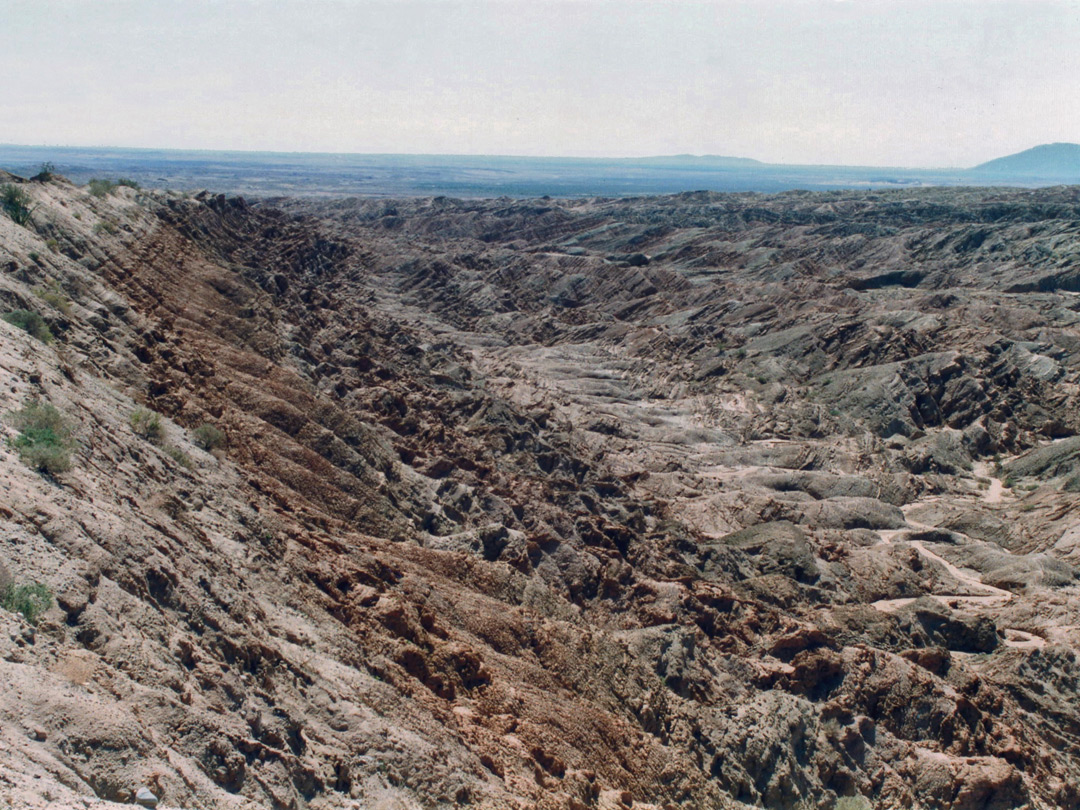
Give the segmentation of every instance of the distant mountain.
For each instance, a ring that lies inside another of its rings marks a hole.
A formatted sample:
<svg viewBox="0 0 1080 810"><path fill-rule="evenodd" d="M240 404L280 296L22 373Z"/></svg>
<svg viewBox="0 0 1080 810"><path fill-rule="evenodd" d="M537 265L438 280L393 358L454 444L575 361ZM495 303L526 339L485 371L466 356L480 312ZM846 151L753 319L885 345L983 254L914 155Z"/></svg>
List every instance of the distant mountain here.
<svg viewBox="0 0 1080 810"><path fill-rule="evenodd" d="M1059 178L1073 182L1080 182L1080 145L1071 143L1055 143L1037 146L1030 149L981 164L968 171L973 174L1009 177L1050 178Z"/></svg>

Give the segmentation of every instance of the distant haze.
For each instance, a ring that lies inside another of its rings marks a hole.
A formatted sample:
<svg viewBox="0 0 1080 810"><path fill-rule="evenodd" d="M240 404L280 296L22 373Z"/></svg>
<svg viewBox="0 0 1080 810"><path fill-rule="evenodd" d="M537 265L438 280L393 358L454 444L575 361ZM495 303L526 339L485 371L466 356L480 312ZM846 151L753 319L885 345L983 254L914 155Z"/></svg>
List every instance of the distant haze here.
<svg viewBox="0 0 1080 810"><path fill-rule="evenodd" d="M0 0L0 143L373 153L623 156L690 154L732 155L776 163L906 166L971 166L1045 142L1080 142L1080 47L1080 2L1061 0L806 0L738 2L723 0L484 0L232 0Z"/></svg>

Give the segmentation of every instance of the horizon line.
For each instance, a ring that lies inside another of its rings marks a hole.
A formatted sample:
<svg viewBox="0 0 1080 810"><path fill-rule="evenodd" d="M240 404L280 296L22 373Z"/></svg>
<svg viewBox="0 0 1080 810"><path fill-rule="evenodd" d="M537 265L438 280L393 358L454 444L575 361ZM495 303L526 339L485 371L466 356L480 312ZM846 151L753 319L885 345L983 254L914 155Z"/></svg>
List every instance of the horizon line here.
<svg viewBox="0 0 1080 810"><path fill-rule="evenodd" d="M133 146L66 144L30 144L0 143L0 148L36 149L101 150L192 153L221 153L255 155L309 155L365 157L456 158L481 158L535 160L616 161L624 162L679 158L701 160L712 159L749 162L764 168L832 168L946 172L951 171L967 171L982 164L970 167L952 166L907 166L883 164L791 163L776 163L743 156L711 153L697 154L688 152L626 156L550 154L538 155L498 153L449 152L361 152L254 149L154 146ZM1040 144L1036 146L1056 145L1062 142L1051 144Z"/></svg>

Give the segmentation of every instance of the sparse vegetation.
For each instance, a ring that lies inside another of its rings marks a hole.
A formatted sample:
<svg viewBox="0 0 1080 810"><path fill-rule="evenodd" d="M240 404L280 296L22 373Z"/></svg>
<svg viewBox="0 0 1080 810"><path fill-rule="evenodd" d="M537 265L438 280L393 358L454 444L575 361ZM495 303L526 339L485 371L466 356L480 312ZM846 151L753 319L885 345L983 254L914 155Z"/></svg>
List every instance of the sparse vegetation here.
<svg viewBox="0 0 1080 810"><path fill-rule="evenodd" d="M225 434L214 425L207 423L203 423L193 430L192 434L192 438L195 444L204 450L209 451L223 447L225 444Z"/></svg>
<svg viewBox="0 0 1080 810"><path fill-rule="evenodd" d="M194 462L190 456L180 448L173 445L168 445L163 448L166 454L176 462L182 466L189 469L194 468Z"/></svg>
<svg viewBox="0 0 1080 810"><path fill-rule="evenodd" d="M14 184L9 183L0 188L0 204L11 219L17 224L23 226L29 224L33 210L31 206L31 199L27 192Z"/></svg>
<svg viewBox="0 0 1080 810"><path fill-rule="evenodd" d="M159 414L147 408L139 406L129 415L129 422L134 434L154 444L161 444L165 437L165 428Z"/></svg>
<svg viewBox="0 0 1080 810"><path fill-rule="evenodd" d="M21 434L11 442L22 461L33 469L49 474L59 473L70 469L72 452L75 446L70 426L60 412L51 404L33 401L11 415L11 422Z"/></svg>
<svg viewBox="0 0 1080 810"><path fill-rule="evenodd" d="M109 220L105 220L94 224L93 229L94 234L99 235L103 233L114 234L117 232L117 227L115 223Z"/></svg>
<svg viewBox="0 0 1080 810"><path fill-rule="evenodd" d="M52 253L59 253L59 245L58 240L54 238L51 238L46 241L46 245Z"/></svg>
<svg viewBox="0 0 1080 810"><path fill-rule="evenodd" d="M39 182L49 182L55 177L56 171L55 165L51 162L43 162L40 166L38 173L31 178L33 180Z"/></svg>
<svg viewBox="0 0 1080 810"><path fill-rule="evenodd" d="M278 538L279 528L274 520L263 515L257 515L245 521L248 529L250 538L266 548L271 549L279 547Z"/></svg>
<svg viewBox="0 0 1080 810"><path fill-rule="evenodd" d="M0 316L7 322L27 332L32 336L44 343L49 344L53 339L52 332L40 314L29 310L19 309Z"/></svg>
<svg viewBox="0 0 1080 810"><path fill-rule="evenodd" d="M40 615L51 607L53 603L53 596L51 590L43 584L39 583L18 585L10 584L0 590L0 606L9 611L20 613L31 625L36 624Z"/></svg>
<svg viewBox="0 0 1080 810"><path fill-rule="evenodd" d="M95 178L90 180L88 184L88 190L90 194L98 198L104 198L110 194L116 187L116 183L107 179L99 179Z"/></svg>
<svg viewBox="0 0 1080 810"><path fill-rule="evenodd" d="M139 185L135 180L128 178L122 178L115 180L100 178L95 178L90 180L87 187L90 194L99 198L104 198L120 187L127 187L135 189L140 189Z"/></svg>
<svg viewBox="0 0 1080 810"><path fill-rule="evenodd" d="M47 287L39 287L34 290L35 295L46 303L66 316L70 315L71 307L70 299L64 294L58 284L54 283Z"/></svg>

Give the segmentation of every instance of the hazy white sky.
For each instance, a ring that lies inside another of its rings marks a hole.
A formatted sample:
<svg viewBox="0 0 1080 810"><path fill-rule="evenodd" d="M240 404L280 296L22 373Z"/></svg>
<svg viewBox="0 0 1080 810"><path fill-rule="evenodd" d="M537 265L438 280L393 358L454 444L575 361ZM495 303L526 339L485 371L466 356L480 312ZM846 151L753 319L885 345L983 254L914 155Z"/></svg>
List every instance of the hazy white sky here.
<svg viewBox="0 0 1080 810"><path fill-rule="evenodd" d="M1049 141L1080 141L1080 0L357 0L0 0L0 139L1 143L310 151L626 156L686 153L743 156L773 162L963 167Z"/></svg>

